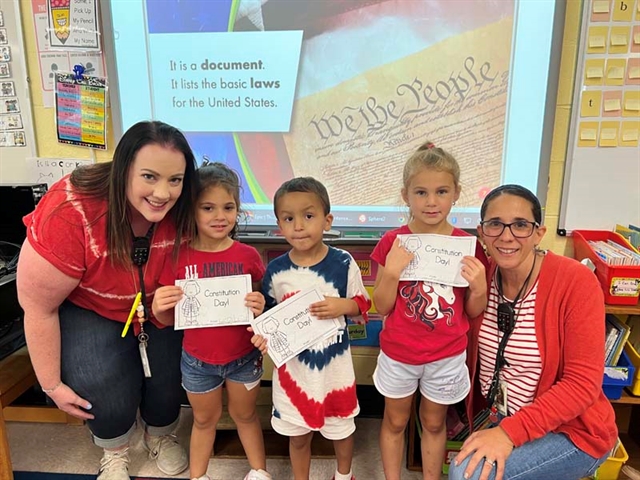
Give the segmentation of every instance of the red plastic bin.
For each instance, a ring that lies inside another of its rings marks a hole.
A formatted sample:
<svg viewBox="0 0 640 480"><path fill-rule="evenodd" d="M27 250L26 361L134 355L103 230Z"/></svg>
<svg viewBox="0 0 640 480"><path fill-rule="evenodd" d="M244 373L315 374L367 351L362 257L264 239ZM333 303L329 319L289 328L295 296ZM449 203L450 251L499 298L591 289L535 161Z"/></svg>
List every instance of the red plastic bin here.
<svg viewBox="0 0 640 480"><path fill-rule="evenodd" d="M610 240L635 252L635 250L624 237L617 233L609 231L574 230L572 234L574 245L574 258L580 261L588 257L596 266L595 272L604 291L605 303L613 305L634 305L638 303L640 292L640 266L614 266L606 264L589 245L588 241L606 241Z"/></svg>

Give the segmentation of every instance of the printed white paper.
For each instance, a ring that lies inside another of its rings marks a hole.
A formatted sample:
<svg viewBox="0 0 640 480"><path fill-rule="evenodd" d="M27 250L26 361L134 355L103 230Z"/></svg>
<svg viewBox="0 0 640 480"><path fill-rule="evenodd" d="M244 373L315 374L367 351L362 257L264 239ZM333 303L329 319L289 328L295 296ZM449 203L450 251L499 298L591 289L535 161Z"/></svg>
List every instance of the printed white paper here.
<svg viewBox="0 0 640 480"><path fill-rule="evenodd" d="M469 283L461 276L461 261L464 256L475 256L476 236L451 236L432 234L406 234L398 236L401 243L406 249L414 254L414 258L401 274L400 281L410 281L414 280L425 281L458 287L466 287Z"/></svg>
<svg viewBox="0 0 640 480"><path fill-rule="evenodd" d="M268 340L268 353L278 368L304 350L329 337L336 336L340 327L339 319L327 319L319 320L309 314L310 305L324 300L324 296L315 288L301 291L254 319L251 323L255 333L262 335Z"/></svg>
<svg viewBox="0 0 640 480"><path fill-rule="evenodd" d="M235 276L216 277L197 279L176 280L176 285L181 287L184 293L182 298L175 308L175 330L198 328L238 325L248 325L253 318L253 314L249 308L245 306L245 296L252 291L251 275L237 275Z"/></svg>

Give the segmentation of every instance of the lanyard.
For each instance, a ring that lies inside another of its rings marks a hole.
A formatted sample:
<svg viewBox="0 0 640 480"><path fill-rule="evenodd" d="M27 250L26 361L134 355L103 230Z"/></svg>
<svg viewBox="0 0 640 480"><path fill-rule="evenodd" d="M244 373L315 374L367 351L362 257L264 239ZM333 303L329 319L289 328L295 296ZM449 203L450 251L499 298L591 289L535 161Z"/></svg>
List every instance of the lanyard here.
<svg viewBox="0 0 640 480"><path fill-rule="evenodd" d="M537 257L534 252L534 259L531 269L522 286L518 292L513 302L506 301L498 305L497 312L497 318L498 328L503 334L497 350L495 366L487 397L487 401L489 405L493 405L496 396L498 392L500 382L499 378L501 369L510 365L505 357L506 346L509 339L515 328L516 318L517 314L515 308L526 288L532 276L536 263ZM498 268L496 279L496 284L498 292L501 298L506 300L502 290L502 277Z"/></svg>

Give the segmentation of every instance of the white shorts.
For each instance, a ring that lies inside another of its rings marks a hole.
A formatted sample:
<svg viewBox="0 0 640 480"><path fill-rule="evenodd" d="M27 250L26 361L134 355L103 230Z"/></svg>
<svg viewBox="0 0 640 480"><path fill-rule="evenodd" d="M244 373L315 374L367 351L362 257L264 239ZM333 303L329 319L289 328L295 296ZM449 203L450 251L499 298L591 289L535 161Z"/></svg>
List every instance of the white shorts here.
<svg viewBox="0 0 640 480"><path fill-rule="evenodd" d="M289 437L305 435L313 431L319 431L322 436L329 440L342 440L347 438L356 431L354 418L341 418L333 417L325 419L325 424L318 430L312 429L294 424L280 418L272 416L271 420L271 424L273 428L278 434Z"/></svg>
<svg viewBox="0 0 640 480"><path fill-rule="evenodd" d="M470 390L470 382L468 369L466 363L466 352L423 365L410 365L393 360L381 351L379 355L376 369L373 376L374 384L376 388L383 396L394 399L405 398L414 394L419 385L421 394L429 400L442 405L449 405L457 403L465 398Z"/></svg>

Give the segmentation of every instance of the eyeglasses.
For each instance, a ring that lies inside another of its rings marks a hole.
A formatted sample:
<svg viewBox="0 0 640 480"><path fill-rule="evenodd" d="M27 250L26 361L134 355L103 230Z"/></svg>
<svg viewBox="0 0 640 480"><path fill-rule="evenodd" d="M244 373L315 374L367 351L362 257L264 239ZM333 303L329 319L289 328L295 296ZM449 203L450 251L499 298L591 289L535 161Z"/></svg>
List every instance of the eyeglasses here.
<svg viewBox="0 0 640 480"><path fill-rule="evenodd" d="M484 235L488 237L498 237L502 235L505 228L509 228L512 235L517 238L529 238L533 233L535 228L541 225L537 222L533 222L524 220L520 220L508 224L495 220L489 220L487 221L480 222L481 229Z"/></svg>

